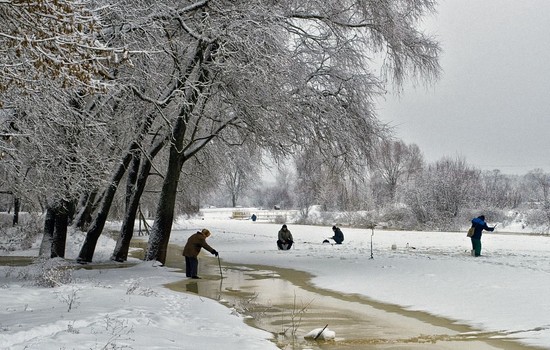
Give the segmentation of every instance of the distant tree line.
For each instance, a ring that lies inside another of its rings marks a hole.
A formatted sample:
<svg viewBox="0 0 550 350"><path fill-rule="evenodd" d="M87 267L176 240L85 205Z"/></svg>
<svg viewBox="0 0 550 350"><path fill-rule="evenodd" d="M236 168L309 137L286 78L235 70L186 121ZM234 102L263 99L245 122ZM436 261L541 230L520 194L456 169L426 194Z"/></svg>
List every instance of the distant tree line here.
<svg viewBox="0 0 550 350"><path fill-rule="evenodd" d="M541 233L548 233L550 228L550 174L536 168L523 175L504 174L499 170L483 171L470 165L461 157L445 157L433 163L426 163L417 144L408 145L399 140L385 140L378 146L370 163L358 172L328 164L322 158L301 154L288 161L286 167L277 169L273 179L250 178L240 197L242 198L238 205L268 208L279 206L286 209L299 209L303 221L308 222L309 209L315 205L325 212L328 225L335 218L329 213L355 213L353 218L347 217L354 224L366 224L375 221L396 229L439 230L458 230L468 225L472 217L484 214L493 222L520 221ZM223 206L234 206L228 200L228 189L221 188L211 192L204 204Z"/></svg>

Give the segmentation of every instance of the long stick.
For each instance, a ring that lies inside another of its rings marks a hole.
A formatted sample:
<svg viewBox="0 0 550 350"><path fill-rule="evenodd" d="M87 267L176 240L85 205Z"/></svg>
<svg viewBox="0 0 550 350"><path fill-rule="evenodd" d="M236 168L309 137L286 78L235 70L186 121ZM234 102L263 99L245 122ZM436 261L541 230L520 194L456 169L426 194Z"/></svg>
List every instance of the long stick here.
<svg viewBox="0 0 550 350"><path fill-rule="evenodd" d="M373 241L374 231L374 227L377 226L373 224L371 227L372 232L371 235L370 248L371 254L370 259L373 259Z"/></svg>
<svg viewBox="0 0 550 350"><path fill-rule="evenodd" d="M373 241L372 243L373 238L372 238L374 234L374 229L372 229L371 239L370 244L370 259L373 259Z"/></svg>
<svg viewBox="0 0 550 350"><path fill-rule="evenodd" d="M328 326L328 323L317 335L314 339L315 340L319 339L318 338Z"/></svg>
<svg viewBox="0 0 550 350"><path fill-rule="evenodd" d="M221 278L223 279L222 268L221 269L221 264L220 259L218 254L218 261L220 273Z"/></svg>

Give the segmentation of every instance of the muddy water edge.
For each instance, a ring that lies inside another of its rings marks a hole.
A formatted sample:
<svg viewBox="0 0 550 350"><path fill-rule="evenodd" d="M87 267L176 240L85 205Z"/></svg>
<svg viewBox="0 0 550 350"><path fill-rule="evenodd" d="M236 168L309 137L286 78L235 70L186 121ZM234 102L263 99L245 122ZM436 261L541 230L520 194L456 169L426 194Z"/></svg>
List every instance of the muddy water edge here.
<svg viewBox="0 0 550 350"><path fill-rule="evenodd" d="M456 350L460 349L477 350L504 349L509 350L532 350L537 348L522 345L505 333L483 332L447 319L416 311L408 311L398 306L377 302L360 295L339 293L314 286L311 282L312 276L304 272L267 266L232 264L203 253L199 259L199 281L182 276L182 280L167 285L171 290L190 293L215 300L246 316L245 321L251 326L271 332L274 336L273 341L282 349L290 350L317 349L321 350L418 349ZM184 260L181 255L182 247L169 245L166 266L184 269ZM305 340L304 335L315 329L326 327L337 334L333 340ZM137 241L134 246L144 248L146 243ZM140 258L140 251L133 255Z"/></svg>

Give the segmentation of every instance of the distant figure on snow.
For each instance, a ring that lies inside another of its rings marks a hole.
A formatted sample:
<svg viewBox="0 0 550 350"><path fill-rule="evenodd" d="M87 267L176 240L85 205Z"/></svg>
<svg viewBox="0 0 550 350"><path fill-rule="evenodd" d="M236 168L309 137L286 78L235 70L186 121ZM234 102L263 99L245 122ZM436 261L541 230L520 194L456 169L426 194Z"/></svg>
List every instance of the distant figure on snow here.
<svg viewBox="0 0 550 350"><path fill-rule="evenodd" d="M278 236L277 245L280 251L281 250L289 250L291 247L293 243L293 237L291 233L288 229L286 224L284 224L280 230L279 229Z"/></svg>
<svg viewBox="0 0 550 350"><path fill-rule="evenodd" d="M217 257L218 256L218 252L206 243L206 238L210 236L210 231L206 229L202 229L189 237L185 246L182 254L185 258L186 270L186 276L195 279L199 279L198 274L198 255L203 247L205 249Z"/></svg>
<svg viewBox="0 0 550 350"><path fill-rule="evenodd" d="M481 256L481 249L482 247L481 242L482 230L490 231L494 231L495 227L488 227L485 221L485 217L486 216L482 215L478 217L471 220L474 229L474 233L472 237L471 236L472 248L476 257Z"/></svg>
<svg viewBox="0 0 550 350"><path fill-rule="evenodd" d="M341 230L341 229L336 226L333 226L332 229L334 233L334 236L330 238L333 239L336 243L337 244L342 244L342 243L344 240L344 236Z"/></svg>

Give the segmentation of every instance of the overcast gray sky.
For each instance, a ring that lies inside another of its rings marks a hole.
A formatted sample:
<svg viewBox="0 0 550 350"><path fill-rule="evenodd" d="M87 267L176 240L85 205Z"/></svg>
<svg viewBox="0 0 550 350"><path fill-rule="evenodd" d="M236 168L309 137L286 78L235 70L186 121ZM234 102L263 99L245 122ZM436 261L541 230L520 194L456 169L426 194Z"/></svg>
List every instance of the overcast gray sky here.
<svg viewBox="0 0 550 350"><path fill-rule="evenodd" d="M468 163L484 170L498 169L507 174L523 174L532 169L541 168L550 173L550 0L440 0L437 14L426 22L427 31L435 35L441 44L443 51L440 62L444 70L441 79L429 88L407 86L400 96L388 94L385 102L379 103L378 112L381 119L395 127L397 136L407 143L416 143L421 149L427 161L433 162L445 156L465 158Z"/></svg>

